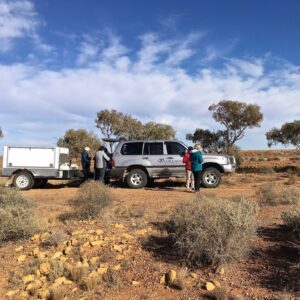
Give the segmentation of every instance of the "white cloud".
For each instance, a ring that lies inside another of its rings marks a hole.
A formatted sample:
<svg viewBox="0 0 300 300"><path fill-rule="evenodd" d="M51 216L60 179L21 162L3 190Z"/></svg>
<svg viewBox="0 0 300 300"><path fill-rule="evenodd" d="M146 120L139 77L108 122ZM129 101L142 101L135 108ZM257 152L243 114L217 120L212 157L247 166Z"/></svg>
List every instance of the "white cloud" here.
<svg viewBox="0 0 300 300"><path fill-rule="evenodd" d="M300 114L299 100L300 96L300 67L284 64L273 69L266 69L267 58L245 60L234 58L227 60L223 68L216 69L209 67L200 69L192 75L187 72L181 64L182 60L195 52L192 42L183 44L176 40L160 40L157 35L149 34L142 37L142 46L137 52L137 58L116 38L106 46L96 51L90 50L90 59L84 66L76 68L63 68L56 70L24 64L0 65L1 80L0 85L1 103L0 124L5 131L5 137L0 141L2 145L19 143L52 144L69 128L84 128L96 131L94 121L97 111L106 108L113 108L133 115L145 121L167 122L174 126L178 133L179 138L184 139L186 133L194 131L196 127L211 128L218 128L207 109L209 105L224 99L233 99L260 104L265 117L261 128L250 131L242 143L243 147L251 148L266 147L264 132L274 126L299 118ZM173 62L169 63L173 53L176 54ZM186 49L184 53L180 55L180 49Z"/></svg>
<svg viewBox="0 0 300 300"><path fill-rule="evenodd" d="M16 40L22 38L30 38L37 48L45 52L49 52L54 48L49 45L42 41L42 40L38 33L38 29L42 23L32 1L30 0L0 0L0 51L6 52L12 49Z"/></svg>

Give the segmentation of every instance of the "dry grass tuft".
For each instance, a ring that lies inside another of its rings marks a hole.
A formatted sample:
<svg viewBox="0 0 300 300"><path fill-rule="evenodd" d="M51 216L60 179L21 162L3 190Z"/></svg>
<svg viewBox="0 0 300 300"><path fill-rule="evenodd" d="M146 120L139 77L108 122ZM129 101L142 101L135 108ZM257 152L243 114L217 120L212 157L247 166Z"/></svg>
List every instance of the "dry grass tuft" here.
<svg viewBox="0 0 300 300"><path fill-rule="evenodd" d="M281 190L277 189L276 187L271 184L267 184L263 186L257 191L257 194L261 205L268 205L272 206L281 205L285 205L298 204L300 201L300 189L292 186Z"/></svg>
<svg viewBox="0 0 300 300"><path fill-rule="evenodd" d="M107 206L112 202L112 195L110 189L103 184L99 182L88 182L83 184L80 188L76 197L71 203L74 208L74 212L64 214L60 217L62 220L71 219L90 219L99 217L102 213L103 209Z"/></svg>
<svg viewBox="0 0 300 300"><path fill-rule="evenodd" d="M281 216L285 224L298 238L299 240L300 236L300 209L294 211L290 211L282 213L282 216Z"/></svg>
<svg viewBox="0 0 300 300"><path fill-rule="evenodd" d="M225 201L220 199L214 200L204 197L199 197L190 202L180 204L174 211L171 217L168 230L174 240L180 255L186 257L187 260L197 265L216 263L222 263L245 256L249 252L252 242L256 235L256 220L257 206L253 203L243 198Z"/></svg>
<svg viewBox="0 0 300 300"><path fill-rule="evenodd" d="M55 228L51 233L49 237L42 241L40 245L44 248L47 248L56 247L61 243L64 241L66 241L70 237L64 229L60 228Z"/></svg>
<svg viewBox="0 0 300 300"><path fill-rule="evenodd" d="M23 198L19 192L15 190L10 188L0 187L0 243L5 241L26 238L30 236L38 230L37 221L33 209L33 204L27 200Z"/></svg>

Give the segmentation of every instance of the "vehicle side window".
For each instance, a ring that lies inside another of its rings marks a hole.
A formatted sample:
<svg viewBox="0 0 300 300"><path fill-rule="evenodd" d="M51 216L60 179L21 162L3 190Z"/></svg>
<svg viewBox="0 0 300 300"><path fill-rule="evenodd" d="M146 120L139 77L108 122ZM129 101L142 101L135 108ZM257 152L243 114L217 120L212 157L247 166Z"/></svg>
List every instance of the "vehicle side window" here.
<svg viewBox="0 0 300 300"><path fill-rule="evenodd" d="M151 143L145 143L144 150L144 155L163 155L163 143L155 142Z"/></svg>
<svg viewBox="0 0 300 300"><path fill-rule="evenodd" d="M181 155L186 152L186 150L184 146L179 143L175 142L165 142L167 150L167 153L170 155Z"/></svg>
<svg viewBox="0 0 300 300"><path fill-rule="evenodd" d="M143 142L136 142L134 143L124 143L120 151L122 155L140 155L142 154Z"/></svg>

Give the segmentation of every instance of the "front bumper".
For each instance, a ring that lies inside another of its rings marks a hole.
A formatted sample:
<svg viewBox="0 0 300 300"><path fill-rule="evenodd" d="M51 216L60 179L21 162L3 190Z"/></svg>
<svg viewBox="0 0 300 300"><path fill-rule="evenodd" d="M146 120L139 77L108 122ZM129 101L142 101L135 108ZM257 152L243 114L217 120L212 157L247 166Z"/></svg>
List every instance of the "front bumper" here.
<svg viewBox="0 0 300 300"><path fill-rule="evenodd" d="M222 165L224 172L225 173L232 173L236 171L236 165L230 164L224 164L226 165Z"/></svg>

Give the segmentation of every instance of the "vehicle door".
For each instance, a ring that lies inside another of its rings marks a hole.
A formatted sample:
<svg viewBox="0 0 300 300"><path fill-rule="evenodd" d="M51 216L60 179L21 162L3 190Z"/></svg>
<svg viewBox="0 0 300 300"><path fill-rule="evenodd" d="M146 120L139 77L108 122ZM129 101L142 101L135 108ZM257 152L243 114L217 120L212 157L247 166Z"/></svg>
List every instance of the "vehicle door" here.
<svg viewBox="0 0 300 300"><path fill-rule="evenodd" d="M168 176L165 169L164 165L161 160L164 160L164 146L163 142L145 142L144 146L143 155L143 159L149 161L148 171L150 176L153 177L164 177Z"/></svg>
<svg viewBox="0 0 300 300"><path fill-rule="evenodd" d="M185 175L185 165L183 162L183 156L187 150L185 146L178 142L172 141L167 141L165 143L167 154L166 158L165 163L174 177L184 177Z"/></svg>

